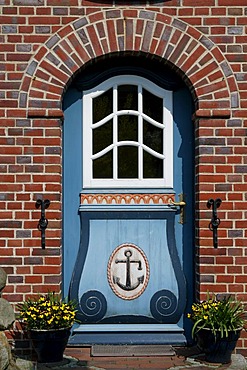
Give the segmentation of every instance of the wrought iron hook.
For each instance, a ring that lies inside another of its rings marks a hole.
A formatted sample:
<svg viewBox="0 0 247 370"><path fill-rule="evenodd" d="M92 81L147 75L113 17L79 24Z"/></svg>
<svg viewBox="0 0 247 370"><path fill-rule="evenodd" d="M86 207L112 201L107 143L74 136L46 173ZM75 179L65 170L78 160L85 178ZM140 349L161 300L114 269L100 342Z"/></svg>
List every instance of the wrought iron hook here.
<svg viewBox="0 0 247 370"><path fill-rule="evenodd" d="M222 202L223 201L219 198L214 199L209 199L207 203L207 208L209 208L210 209L212 205L212 218L209 224L209 230L213 232L213 240L214 248L217 248L218 246L218 235L217 230L220 223L220 220L217 214L217 208L219 208Z"/></svg>
<svg viewBox="0 0 247 370"><path fill-rule="evenodd" d="M46 199L47 200L38 199L36 202L35 207L38 209L41 205L41 217L38 223L38 228L41 232L41 248L44 249L45 249L45 231L48 225L48 221L46 217L45 216L45 209L47 209L48 208L50 204L50 200Z"/></svg>

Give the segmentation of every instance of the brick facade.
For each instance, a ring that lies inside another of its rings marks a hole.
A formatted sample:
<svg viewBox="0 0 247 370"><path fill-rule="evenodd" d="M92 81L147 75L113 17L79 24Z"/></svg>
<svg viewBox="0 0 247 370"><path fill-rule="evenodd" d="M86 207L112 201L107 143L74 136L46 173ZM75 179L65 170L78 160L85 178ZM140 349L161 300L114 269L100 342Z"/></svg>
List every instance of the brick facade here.
<svg viewBox="0 0 247 370"><path fill-rule="evenodd" d="M3 295L13 304L21 301L31 294L49 290L60 291L62 279L61 221L62 217L62 97L72 79L84 64L94 58L110 53L122 51L139 51L165 58L182 77L190 88L195 104L194 118L196 157L196 255L195 262L197 296L203 298L207 290L219 293L234 293L247 304L247 269L246 244L247 228L245 220L247 214L246 183L247 179L246 142L247 108L247 6L245 0L227 0L166 0L162 3L152 3L147 6L141 2L129 6L127 2L118 2L114 5L82 0L0 0L1 7L0 62L0 169L1 173L0 192L0 263L8 274L8 284ZM212 212L204 206L210 197L223 199L218 213L221 220L219 231L219 249L214 249L212 245L212 234L208 227ZM42 250L40 246L40 231L36 228L41 212L34 207L37 197L49 198L52 202L46 214L50 224L46 232L47 249ZM245 353L246 341L244 332L238 350Z"/></svg>

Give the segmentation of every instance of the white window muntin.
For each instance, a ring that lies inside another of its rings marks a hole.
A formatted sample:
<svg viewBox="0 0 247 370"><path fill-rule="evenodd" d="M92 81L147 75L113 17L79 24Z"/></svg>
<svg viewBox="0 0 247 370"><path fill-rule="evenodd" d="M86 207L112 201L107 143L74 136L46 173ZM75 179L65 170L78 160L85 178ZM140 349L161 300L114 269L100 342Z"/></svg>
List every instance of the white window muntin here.
<svg viewBox="0 0 247 370"><path fill-rule="evenodd" d="M149 188L153 187L158 188L173 188L173 97L172 92L161 88L148 80L142 77L130 75L123 75L110 78L97 86L83 93L83 188ZM138 147L139 179L117 179L117 157L116 152L119 145L129 145ZM118 142L117 137L117 116L126 114L138 115L138 143L132 141ZM92 151L93 140L92 137L93 128L98 127L110 119L113 118L113 144L93 156ZM146 116L142 111L142 87L151 93L163 99L163 123L161 124ZM138 111L126 110L117 111L117 86L122 85L129 85L138 85ZM92 120L93 99L111 88L113 88L113 113L100 121L94 124ZM159 154L143 144L142 123L143 118L144 119L163 130L163 154ZM163 159L163 178L142 178L142 152L143 147L148 152L159 158ZM112 148L113 150L113 179L93 179L93 159L100 157L103 153L107 152Z"/></svg>

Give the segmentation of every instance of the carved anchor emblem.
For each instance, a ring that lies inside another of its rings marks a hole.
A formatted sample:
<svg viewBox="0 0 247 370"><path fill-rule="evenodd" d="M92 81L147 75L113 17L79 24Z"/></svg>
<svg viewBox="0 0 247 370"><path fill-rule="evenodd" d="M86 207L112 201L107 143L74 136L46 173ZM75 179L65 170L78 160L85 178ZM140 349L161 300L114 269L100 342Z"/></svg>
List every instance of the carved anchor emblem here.
<svg viewBox="0 0 247 370"><path fill-rule="evenodd" d="M126 291L130 291L136 289L139 285L143 283L144 279L144 275L137 277L137 282L132 285L131 282L131 276L130 272L131 264L136 263L134 264L138 264L138 270L142 270L142 265L140 260L131 260L132 253L131 250L127 249L124 253L125 257L126 255L126 260L120 260L116 259L115 262L116 264L121 263L125 263L126 265L126 283L125 285L120 282L120 278L116 276L113 276L113 282L119 286L121 288Z"/></svg>

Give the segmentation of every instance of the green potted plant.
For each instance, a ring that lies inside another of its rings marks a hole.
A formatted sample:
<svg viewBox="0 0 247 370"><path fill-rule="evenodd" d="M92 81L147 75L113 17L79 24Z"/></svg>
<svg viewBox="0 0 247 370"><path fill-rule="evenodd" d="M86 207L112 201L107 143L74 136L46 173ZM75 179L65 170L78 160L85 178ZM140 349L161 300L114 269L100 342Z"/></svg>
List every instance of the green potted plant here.
<svg viewBox="0 0 247 370"><path fill-rule="evenodd" d="M245 323L245 310L243 305L240 301L236 300L231 296L224 297L223 299L218 299L214 294L210 297L209 292L206 300L202 302L192 304L192 308L191 312L187 314L187 317L192 320L193 324L192 331L192 337L196 340L198 347L205 353L207 362L229 363L231 360L231 355L239 338L241 331L244 327Z"/></svg>
<svg viewBox="0 0 247 370"><path fill-rule="evenodd" d="M29 298L24 302L18 305L19 313L19 318L28 332L34 349L38 358L38 362L58 362L63 360L63 353L67 344L69 336L70 336L71 328L75 321L76 311L76 306L75 302L63 300L60 295L51 292L33 298Z"/></svg>

